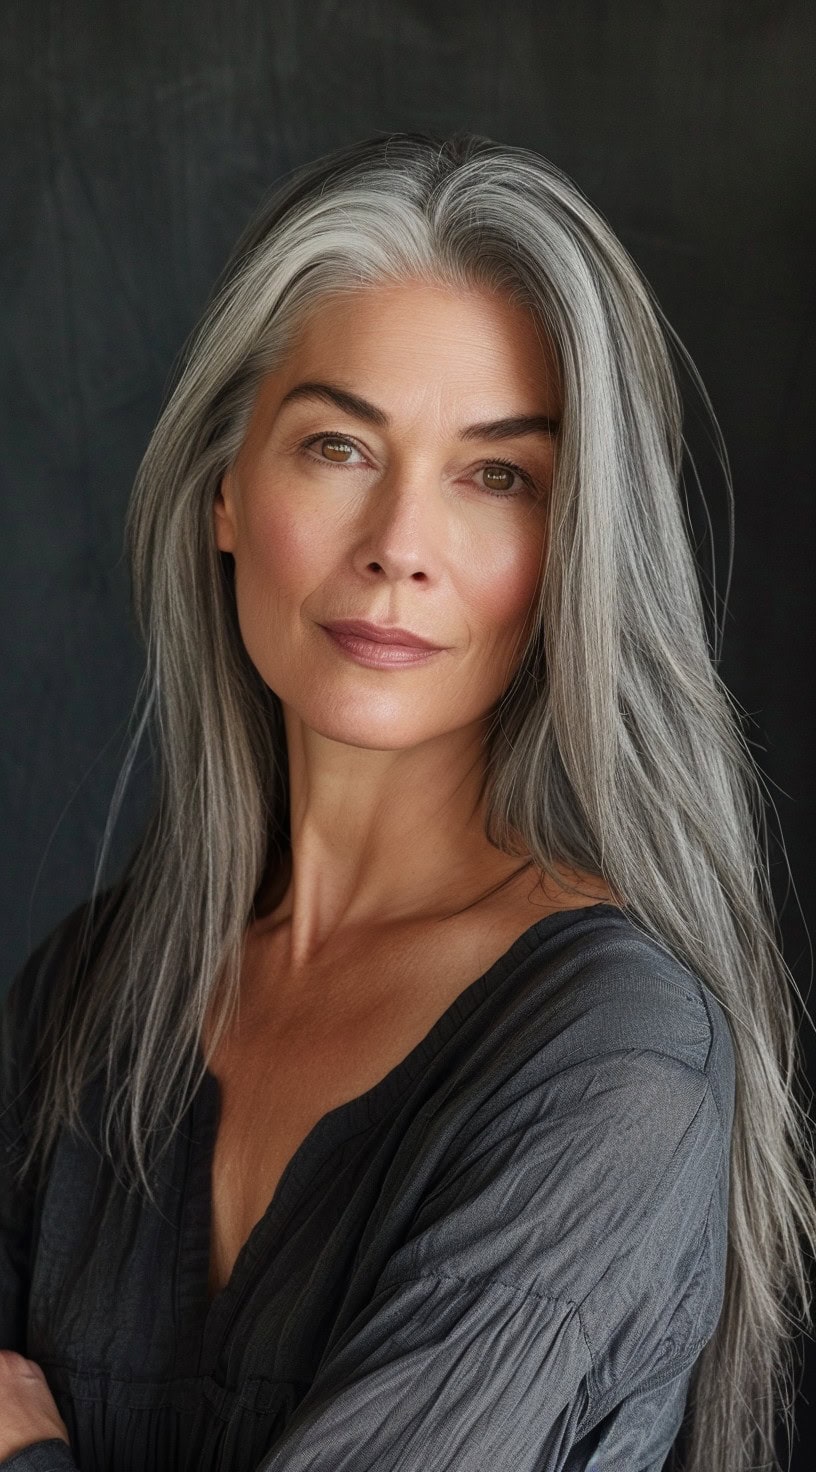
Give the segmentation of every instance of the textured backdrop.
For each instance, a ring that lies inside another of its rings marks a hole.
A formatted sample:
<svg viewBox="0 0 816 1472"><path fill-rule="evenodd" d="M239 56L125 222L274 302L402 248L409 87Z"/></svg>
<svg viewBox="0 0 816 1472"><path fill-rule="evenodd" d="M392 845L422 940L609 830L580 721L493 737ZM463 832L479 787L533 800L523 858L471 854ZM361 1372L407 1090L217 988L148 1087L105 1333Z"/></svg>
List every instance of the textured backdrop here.
<svg viewBox="0 0 816 1472"><path fill-rule="evenodd" d="M571 174L631 250L703 375L728 444L736 492L736 550L720 670L740 706L772 800L770 857L786 955L803 993L810 988L814 811L814 494L816 355L814 296L816 7L807 0L683 0L682 4L458 0L379 2L122 0L6 0L0 25L2 82L0 292L2 512L2 691L4 722L0 799L3 927L2 988L46 930L88 893L143 659L130 614L122 525L132 478L161 405L174 359L236 237L256 203L282 173L344 141L391 128L471 129L540 150ZM728 502L692 397L687 428L712 525L692 479L687 490L710 602L712 555L719 617L727 576ZM144 814L151 773L146 751L115 838L114 863L125 857ZM812 1027L804 1036L813 1075Z"/></svg>

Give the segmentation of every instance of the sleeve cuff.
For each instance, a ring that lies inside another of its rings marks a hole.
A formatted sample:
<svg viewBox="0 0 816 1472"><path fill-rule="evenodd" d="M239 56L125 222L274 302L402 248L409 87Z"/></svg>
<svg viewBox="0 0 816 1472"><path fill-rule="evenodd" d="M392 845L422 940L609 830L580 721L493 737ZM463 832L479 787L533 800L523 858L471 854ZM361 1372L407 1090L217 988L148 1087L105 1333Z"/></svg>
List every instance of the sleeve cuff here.
<svg viewBox="0 0 816 1472"><path fill-rule="evenodd" d="M49 1438L32 1443L0 1461L0 1472L78 1472L78 1468L69 1444L63 1438Z"/></svg>

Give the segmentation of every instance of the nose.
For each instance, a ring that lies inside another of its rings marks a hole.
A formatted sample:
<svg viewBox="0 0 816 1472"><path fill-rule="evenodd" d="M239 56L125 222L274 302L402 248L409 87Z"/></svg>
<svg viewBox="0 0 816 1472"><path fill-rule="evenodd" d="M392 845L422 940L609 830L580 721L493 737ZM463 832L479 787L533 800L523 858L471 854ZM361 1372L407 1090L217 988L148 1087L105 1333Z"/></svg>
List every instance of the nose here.
<svg viewBox="0 0 816 1472"><path fill-rule="evenodd" d="M415 579L432 580L438 568L445 543L445 517L441 498L430 483L427 472L416 469L411 474L393 472L379 482L366 503L363 528L357 551L357 559L362 570L381 569L390 580Z"/></svg>

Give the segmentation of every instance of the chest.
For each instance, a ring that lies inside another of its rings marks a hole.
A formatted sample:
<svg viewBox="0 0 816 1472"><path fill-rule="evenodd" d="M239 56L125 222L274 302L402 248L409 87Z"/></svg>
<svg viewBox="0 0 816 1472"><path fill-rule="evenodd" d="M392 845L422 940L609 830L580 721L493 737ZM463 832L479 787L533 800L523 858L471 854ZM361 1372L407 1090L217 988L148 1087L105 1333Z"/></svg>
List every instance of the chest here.
<svg viewBox="0 0 816 1472"><path fill-rule="evenodd" d="M228 1282L242 1246L268 1208L286 1168L315 1125L329 1111L372 1089L420 1043L457 996L501 956L532 920L529 916L478 934L471 928L467 937L414 941L359 954L356 965L347 960L305 983L301 977L296 1000L281 1005L273 949L248 955L242 977L238 1018L221 1041L209 1066L219 1083L220 1109L212 1162L209 1291L211 1300Z"/></svg>

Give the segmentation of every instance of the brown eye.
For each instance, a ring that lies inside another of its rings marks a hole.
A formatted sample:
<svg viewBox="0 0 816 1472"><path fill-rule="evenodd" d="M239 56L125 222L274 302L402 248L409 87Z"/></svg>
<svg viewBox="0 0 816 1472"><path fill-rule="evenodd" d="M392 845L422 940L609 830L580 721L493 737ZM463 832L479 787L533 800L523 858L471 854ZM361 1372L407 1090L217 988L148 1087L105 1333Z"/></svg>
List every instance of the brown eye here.
<svg viewBox="0 0 816 1472"><path fill-rule="evenodd" d="M511 488L515 472L507 468L496 465L485 467L483 472L486 478L486 483L490 489L501 492L508 492Z"/></svg>
<svg viewBox="0 0 816 1472"><path fill-rule="evenodd" d="M325 457L335 461L342 460L344 455L354 450L354 447L348 441L335 437L327 437L322 438L321 445L321 454L323 454L328 446L328 455Z"/></svg>
<svg viewBox="0 0 816 1472"><path fill-rule="evenodd" d="M356 444L345 436L330 432L323 432L310 436L298 446L298 451L312 461L319 459L325 464L329 464L343 468L347 466L358 467L360 462L352 462L347 457L354 452L361 453Z"/></svg>
<svg viewBox="0 0 816 1472"><path fill-rule="evenodd" d="M484 486L497 499L518 497L528 491L536 494L537 486L531 475L521 467L510 461L498 460L482 466L479 471L485 478ZM521 482L520 486L512 487L511 482L515 476Z"/></svg>
<svg viewBox="0 0 816 1472"><path fill-rule="evenodd" d="M495 499L509 499L518 498L526 492L537 494L536 483L531 475L520 466L511 461L498 459L478 467L477 473L485 477L480 487ZM310 436L298 446L298 451L311 460L320 459L323 463L343 468L360 466L348 458L355 452L362 454L355 442L343 435L324 431ZM511 483L516 479L521 483L515 486Z"/></svg>

